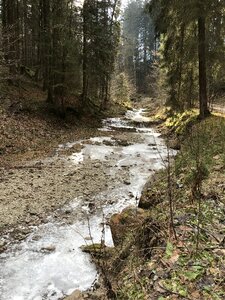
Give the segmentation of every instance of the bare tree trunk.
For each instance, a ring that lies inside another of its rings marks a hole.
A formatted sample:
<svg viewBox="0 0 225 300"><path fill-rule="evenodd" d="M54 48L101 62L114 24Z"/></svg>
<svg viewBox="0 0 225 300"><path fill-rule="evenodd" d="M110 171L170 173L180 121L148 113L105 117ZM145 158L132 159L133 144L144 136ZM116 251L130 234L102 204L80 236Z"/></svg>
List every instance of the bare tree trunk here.
<svg viewBox="0 0 225 300"><path fill-rule="evenodd" d="M87 21L88 23L87 17L87 13L88 5L85 0L83 8L83 85L82 98L83 106L86 106L88 94L88 76L87 63L88 65L87 58L87 54L88 56L87 49Z"/></svg>
<svg viewBox="0 0 225 300"><path fill-rule="evenodd" d="M63 23L65 16L65 2L61 0L57 0L54 4L53 11L53 25L52 23L53 31L53 52L52 56L53 76L53 101L57 111L61 117L65 118L65 68L66 52L64 51L65 47L63 43L64 30L65 28Z"/></svg>
<svg viewBox="0 0 225 300"><path fill-rule="evenodd" d="M7 57L8 55L8 61L10 73L15 73L16 69L16 65L15 58L16 58L15 53L16 49L15 44L15 29L16 23L15 25L16 15L16 4L15 0L13 0L10 4L8 0L6 5L7 9L7 28L8 28L7 32L9 43L8 52Z"/></svg>
<svg viewBox="0 0 225 300"><path fill-rule="evenodd" d="M183 58L184 46L184 42L185 28L184 23L181 24L180 33L180 44L179 59L179 63L178 70L179 68L178 90L178 96L177 96L179 105L183 110L183 104L181 102L181 88L182 82L183 64Z"/></svg>
<svg viewBox="0 0 225 300"><path fill-rule="evenodd" d="M43 65L44 70L43 71L43 90L48 90L49 93L48 102L52 102L52 94L50 86L51 76L50 72L51 68L51 60L52 52L51 37L50 18L51 20L50 9L50 1L48 0L43 0L41 1L42 13L42 25L43 45L41 53L43 57L41 58Z"/></svg>
<svg viewBox="0 0 225 300"><path fill-rule="evenodd" d="M200 118L203 119L209 115L210 113L208 107L207 85L206 64L206 44L205 23L205 17L203 16L199 16L198 21L198 45L199 65L199 96L200 114Z"/></svg>
<svg viewBox="0 0 225 300"><path fill-rule="evenodd" d="M3 45L4 57L7 61L8 57L7 59L8 46L7 29L7 0L2 0L2 31L3 37L2 41Z"/></svg>

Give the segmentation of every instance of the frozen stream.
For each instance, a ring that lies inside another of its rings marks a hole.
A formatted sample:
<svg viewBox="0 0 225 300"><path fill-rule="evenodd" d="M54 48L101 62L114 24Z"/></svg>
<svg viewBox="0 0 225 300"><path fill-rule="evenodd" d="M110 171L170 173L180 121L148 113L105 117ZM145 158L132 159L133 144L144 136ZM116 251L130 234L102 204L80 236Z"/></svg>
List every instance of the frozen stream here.
<svg viewBox="0 0 225 300"><path fill-rule="evenodd" d="M90 160L100 164L106 164L105 174L115 179L116 184L110 187L106 186L99 194L90 196L88 203L84 201L85 195L77 197L61 210L73 212L74 216L73 223L59 222L50 216L47 223L33 228L32 233L21 243L12 245L5 253L0 254L0 300L53 300L60 299L77 289L84 290L90 288L97 275L95 266L90 262L90 258L80 250L80 246L90 242L89 226L94 242L99 242L101 238L104 219L115 213L130 205L136 205L142 189L148 177L156 170L164 166L162 160L168 155L162 139L155 131L142 125L149 120L143 114L143 110L128 111L125 118L113 118L104 120L103 127L98 130L104 132L108 136L92 138L88 141L78 141L84 145L81 151L70 156L70 162L78 167ZM130 133L126 144L118 142L117 133ZM110 230L106 227L105 239L107 245L113 245ZM69 143L59 147L57 154L59 157L61 148L70 148L77 143ZM140 126L134 126L135 122Z"/></svg>

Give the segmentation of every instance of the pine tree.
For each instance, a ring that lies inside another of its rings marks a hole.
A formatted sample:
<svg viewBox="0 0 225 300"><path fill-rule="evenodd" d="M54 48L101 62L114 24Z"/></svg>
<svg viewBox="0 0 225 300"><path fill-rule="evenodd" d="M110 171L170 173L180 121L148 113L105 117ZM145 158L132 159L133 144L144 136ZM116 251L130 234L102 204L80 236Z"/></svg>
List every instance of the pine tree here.
<svg viewBox="0 0 225 300"><path fill-rule="evenodd" d="M137 92L142 93L146 93L148 85L148 76L150 75L152 63L154 60L155 37L154 39L155 34L152 19L149 15L145 10L146 2L133 0L134 1L129 2L124 12L123 31L123 46L124 68L126 73L133 84Z"/></svg>
<svg viewBox="0 0 225 300"><path fill-rule="evenodd" d="M117 0L109 1L99 1L85 0L83 8L83 83L83 94L82 92L83 105L87 107L94 106L94 109L105 109L110 97L110 91L111 75L114 69L115 59L116 57L119 39L119 26L117 20Z"/></svg>

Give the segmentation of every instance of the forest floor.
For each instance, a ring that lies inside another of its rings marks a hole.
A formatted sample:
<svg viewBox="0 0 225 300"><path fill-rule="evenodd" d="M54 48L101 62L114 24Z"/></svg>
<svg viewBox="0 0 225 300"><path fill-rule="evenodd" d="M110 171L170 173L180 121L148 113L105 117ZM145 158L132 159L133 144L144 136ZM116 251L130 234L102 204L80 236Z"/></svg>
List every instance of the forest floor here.
<svg viewBox="0 0 225 300"><path fill-rule="evenodd" d="M100 123L99 118L95 118L88 116L81 118L76 112L69 114L66 120L57 117L52 108L46 102L46 94L38 87L29 82L20 89L16 86L7 87L6 91L1 95L0 102L0 112L1 116L0 129L0 166L10 168L19 164L24 161L51 156L58 145L73 140L77 140L87 138L94 135Z"/></svg>

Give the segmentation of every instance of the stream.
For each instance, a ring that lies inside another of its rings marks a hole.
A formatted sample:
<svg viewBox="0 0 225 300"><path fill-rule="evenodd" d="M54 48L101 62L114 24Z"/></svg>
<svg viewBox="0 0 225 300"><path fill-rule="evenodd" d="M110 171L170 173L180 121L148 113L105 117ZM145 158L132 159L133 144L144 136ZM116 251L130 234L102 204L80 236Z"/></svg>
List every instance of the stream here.
<svg viewBox="0 0 225 300"><path fill-rule="evenodd" d="M49 216L45 224L32 227L32 231L25 240L18 243L14 243L4 252L0 254L0 300L58 300L78 289L82 291L89 289L97 278L97 271L89 256L81 251L80 247L85 244L90 244L92 239L97 243L101 241L103 231L106 245L113 246L112 236L109 228L105 224L110 215L119 212L129 205L137 205L142 190L148 178L157 170L164 167L164 162L167 156L167 149L159 134L147 126L149 121L145 114L143 109L128 111L125 117L117 118L110 118L103 121L102 126L99 130L99 136L88 140L60 145L56 152L57 159L66 159L60 154L62 150L71 148L78 143L83 145L79 152L72 153L69 157L68 170L71 163L77 170L89 162L94 163L94 167L104 173L104 178L112 180L113 185L106 184L97 195L88 193L83 188L83 193L70 201L58 211L59 214L68 215L67 219L62 220ZM126 136L126 140L121 140L121 133ZM90 174L85 174L87 181Z"/></svg>

